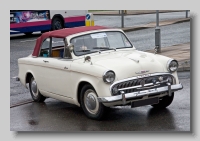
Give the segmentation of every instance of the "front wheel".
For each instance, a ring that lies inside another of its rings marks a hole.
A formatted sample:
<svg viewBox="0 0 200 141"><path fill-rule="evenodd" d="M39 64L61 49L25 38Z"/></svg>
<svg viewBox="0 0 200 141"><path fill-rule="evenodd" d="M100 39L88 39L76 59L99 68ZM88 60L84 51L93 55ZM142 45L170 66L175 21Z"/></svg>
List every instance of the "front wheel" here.
<svg viewBox="0 0 200 141"><path fill-rule="evenodd" d="M171 96L168 96L170 95L165 96L160 99L158 104L151 105L155 108L158 109L163 109L170 105L172 102L174 98L174 94L173 92Z"/></svg>
<svg viewBox="0 0 200 141"><path fill-rule="evenodd" d="M91 85L86 85L82 88L81 92L80 99L81 106L83 110L87 117L90 117L88 118L99 120L103 118L105 111L105 106L101 103L98 102L97 95L94 89Z"/></svg>
<svg viewBox="0 0 200 141"><path fill-rule="evenodd" d="M33 78L35 77L31 77L29 80L29 89L33 100L37 102L45 102L43 101L47 98L42 95L41 94L38 89L38 87L35 79Z"/></svg>

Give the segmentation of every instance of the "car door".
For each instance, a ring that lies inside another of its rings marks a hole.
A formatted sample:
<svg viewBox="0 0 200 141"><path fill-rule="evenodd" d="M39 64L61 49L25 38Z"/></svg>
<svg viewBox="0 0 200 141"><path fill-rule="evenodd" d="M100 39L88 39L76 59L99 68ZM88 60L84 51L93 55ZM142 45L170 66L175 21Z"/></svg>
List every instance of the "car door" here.
<svg viewBox="0 0 200 141"><path fill-rule="evenodd" d="M51 59L46 59L45 64L45 68L43 71L43 76L42 76L44 80L43 83L44 90L53 94L65 96L68 96L69 93L71 93L70 84L70 68L72 61L69 59L65 59L49 58Z"/></svg>
<svg viewBox="0 0 200 141"><path fill-rule="evenodd" d="M69 87L70 81L70 68L72 61L72 59L66 59L58 55L57 54L61 51L60 48L63 50L64 50L64 45L62 46L62 43L56 46L61 46L63 47L56 47L52 48L54 42L54 44L56 44L62 42L60 41L52 41L54 40L49 38L44 41L41 47L41 49L39 57L35 58L36 62L37 70L37 79L39 80L38 83L39 90L49 93L57 95L68 96L68 93L70 93L70 85Z"/></svg>

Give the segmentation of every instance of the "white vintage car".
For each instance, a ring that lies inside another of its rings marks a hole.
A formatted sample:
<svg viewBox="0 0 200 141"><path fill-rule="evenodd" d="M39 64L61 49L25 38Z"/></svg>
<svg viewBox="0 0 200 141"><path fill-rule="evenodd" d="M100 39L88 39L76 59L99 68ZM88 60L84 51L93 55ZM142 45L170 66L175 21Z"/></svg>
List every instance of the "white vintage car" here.
<svg viewBox="0 0 200 141"><path fill-rule="evenodd" d="M131 105L131 108L146 105L151 105L155 108L164 108L168 106L172 103L174 96L174 92L183 88L182 84L179 81L177 76L178 62L175 60L161 55L144 52L136 50L125 34L121 29L115 29L98 26L92 26L90 27L81 27L71 28L53 31L42 34L37 40L33 53L27 57L18 59L19 73L17 79L19 81L26 87L30 89L30 93L34 101L38 102L42 102L48 97L54 98L69 103L74 104L81 107L88 118L100 120L105 114L106 107L116 106Z"/></svg>

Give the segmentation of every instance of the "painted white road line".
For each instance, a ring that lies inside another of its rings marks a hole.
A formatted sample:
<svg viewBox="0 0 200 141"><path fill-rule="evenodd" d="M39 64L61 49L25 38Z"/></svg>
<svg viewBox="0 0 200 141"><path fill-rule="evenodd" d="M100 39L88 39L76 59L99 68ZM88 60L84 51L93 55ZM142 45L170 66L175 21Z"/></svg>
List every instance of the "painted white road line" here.
<svg viewBox="0 0 200 141"><path fill-rule="evenodd" d="M18 32L20 31L10 30L10 32Z"/></svg>
<svg viewBox="0 0 200 141"><path fill-rule="evenodd" d="M36 39L32 39L34 40L29 40L19 41L21 42L25 42L36 41Z"/></svg>

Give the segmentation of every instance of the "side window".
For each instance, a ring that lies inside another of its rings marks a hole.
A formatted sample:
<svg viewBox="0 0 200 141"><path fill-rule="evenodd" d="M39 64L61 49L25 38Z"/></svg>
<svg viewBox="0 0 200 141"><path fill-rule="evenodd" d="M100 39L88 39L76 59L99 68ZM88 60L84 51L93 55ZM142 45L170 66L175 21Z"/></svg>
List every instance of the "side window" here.
<svg viewBox="0 0 200 141"><path fill-rule="evenodd" d="M50 45L50 38L48 38L44 40L41 47L40 55L38 56L43 57L49 57L50 55L49 47Z"/></svg>
<svg viewBox="0 0 200 141"><path fill-rule="evenodd" d="M40 54L39 56L42 57L46 57L59 58L63 58L64 48L64 39L62 38L52 38L52 40L49 39L51 38L48 38L44 40L42 44ZM52 42L50 45L51 40Z"/></svg>
<svg viewBox="0 0 200 141"><path fill-rule="evenodd" d="M52 41L52 52L51 57L56 58L63 58L64 52L64 48L65 44L64 43L64 38L54 38L53 36Z"/></svg>

